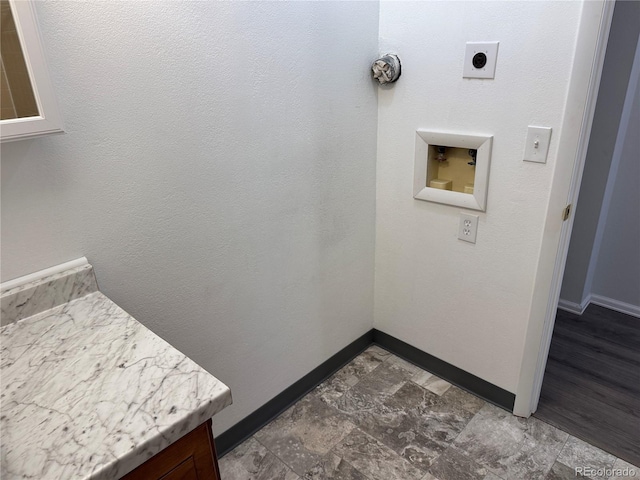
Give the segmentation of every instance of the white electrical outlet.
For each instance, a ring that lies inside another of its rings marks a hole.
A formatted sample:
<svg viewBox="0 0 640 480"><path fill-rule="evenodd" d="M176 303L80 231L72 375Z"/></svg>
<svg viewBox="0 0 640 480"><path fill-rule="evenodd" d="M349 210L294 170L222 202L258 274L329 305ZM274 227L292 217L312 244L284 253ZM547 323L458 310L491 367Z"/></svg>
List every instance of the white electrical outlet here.
<svg viewBox="0 0 640 480"><path fill-rule="evenodd" d="M478 222L479 216L465 213L460 213L460 219L458 235L458 239L471 243L476 243L477 232Z"/></svg>

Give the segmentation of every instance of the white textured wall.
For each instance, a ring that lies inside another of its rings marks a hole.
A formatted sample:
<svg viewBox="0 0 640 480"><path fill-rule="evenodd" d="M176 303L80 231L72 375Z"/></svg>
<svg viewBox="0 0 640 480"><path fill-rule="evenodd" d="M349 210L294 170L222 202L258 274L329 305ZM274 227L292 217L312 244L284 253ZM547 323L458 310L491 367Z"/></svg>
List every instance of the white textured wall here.
<svg viewBox="0 0 640 480"><path fill-rule="evenodd" d="M54 84L65 122L66 135L2 145L2 278L6 280L85 255L94 266L101 289L130 313L232 387L235 404L216 417L216 431L222 432L371 328L373 299L374 212L376 132L376 88L369 79L368 66L377 53L378 3L67 2L56 1L37 4Z"/></svg>
<svg viewBox="0 0 640 480"><path fill-rule="evenodd" d="M403 75L395 87L379 92L377 174L375 327L503 388L516 392L545 218L553 176L559 137L582 5L578 2L382 2L380 17L381 50L398 51L403 63ZM412 199L415 130L419 128L494 135L486 214L481 212L476 245L457 240L460 208ZM495 80L462 79L465 41L500 41ZM554 128L547 165L521 161L528 124Z"/></svg>
<svg viewBox="0 0 640 480"><path fill-rule="evenodd" d="M598 250L597 261L591 292L597 295L633 306L640 312L640 139L640 129L640 51L636 49L635 62L630 80L613 161L610 183L607 188L612 190L605 195L608 200L608 210L604 221L602 239ZM640 50L640 43L636 43Z"/></svg>

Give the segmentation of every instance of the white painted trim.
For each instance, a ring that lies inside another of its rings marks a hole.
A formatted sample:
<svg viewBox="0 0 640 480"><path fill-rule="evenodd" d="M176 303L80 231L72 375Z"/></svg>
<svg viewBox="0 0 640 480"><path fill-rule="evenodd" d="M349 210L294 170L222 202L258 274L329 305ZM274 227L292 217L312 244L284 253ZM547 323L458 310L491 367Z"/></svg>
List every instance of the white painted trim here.
<svg viewBox="0 0 640 480"><path fill-rule="evenodd" d="M577 315L582 315L586 309L591 304L598 305L621 313L640 318L640 306L634 305L611 298L596 294L589 294L580 304L566 300L560 298L557 308Z"/></svg>
<svg viewBox="0 0 640 480"><path fill-rule="evenodd" d="M63 272L63 271L90 264L85 257L80 257L80 258L54 266L29 274L4 282L0 284L0 292L4 292L31 282L36 281L55 274Z"/></svg>
<svg viewBox="0 0 640 480"><path fill-rule="evenodd" d="M614 1L583 1L575 54L560 135L557 156L534 285L519 377L513 414L527 417L537 409L557 308L573 222L573 216L567 221L563 222L561 217L562 211L567 203L576 203L587 150L614 7Z"/></svg>
<svg viewBox="0 0 640 480"><path fill-rule="evenodd" d="M39 116L11 119L0 121L0 138L2 142L17 140L50 134L63 132L62 120L47 67L43 46L40 36L34 2L26 0L9 0L10 5L16 26L26 65L31 81L34 95L38 106Z"/></svg>
<svg viewBox="0 0 640 480"><path fill-rule="evenodd" d="M588 296L587 298L583 300L580 304L566 300L560 298L558 304L558 308L565 311L579 315L583 314L590 302L592 296Z"/></svg>
<svg viewBox="0 0 640 480"><path fill-rule="evenodd" d="M634 59L624 102L615 144L610 169L608 175L595 236L585 282L584 291L591 293L593 289L593 282L597 269L599 255L605 231L611 201L615 188L615 184L624 146L628 131L628 127L635 94L640 75L640 35L636 44Z"/></svg>
<svg viewBox="0 0 640 480"><path fill-rule="evenodd" d="M595 294L590 295L591 300L590 303L611 309L621 313L640 318L640 306L633 305L628 303L607 297Z"/></svg>

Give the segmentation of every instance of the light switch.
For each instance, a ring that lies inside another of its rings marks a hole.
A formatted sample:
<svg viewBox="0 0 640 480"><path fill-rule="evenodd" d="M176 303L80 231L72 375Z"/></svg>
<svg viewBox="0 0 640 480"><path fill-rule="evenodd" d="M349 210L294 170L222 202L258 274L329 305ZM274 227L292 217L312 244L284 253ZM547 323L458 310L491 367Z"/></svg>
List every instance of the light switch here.
<svg viewBox="0 0 640 480"><path fill-rule="evenodd" d="M552 128L548 127L543 127L529 126L526 141L523 160L526 161L541 163L546 163L549 147Z"/></svg>

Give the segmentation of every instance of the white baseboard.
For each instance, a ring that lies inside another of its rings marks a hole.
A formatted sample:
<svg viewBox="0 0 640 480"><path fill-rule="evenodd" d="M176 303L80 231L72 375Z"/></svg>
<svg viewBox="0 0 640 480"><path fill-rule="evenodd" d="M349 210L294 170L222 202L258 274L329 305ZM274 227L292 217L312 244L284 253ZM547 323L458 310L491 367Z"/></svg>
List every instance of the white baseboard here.
<svg viewBox="0 0 640 480"><path fill-rule="evenodd" d="M599 295L595 294L591 294L590 299L590 303L604 307L632 316L640 318L640 306L634 305Z"/></svg>
<svg viewBox="0 0 640 480"><path fill-rule="evenodd" d="M590 296L585 299L580 304L563 299L559 299L558 308L565 311L579 315L582 315L590 302L591 296Z"/></svg>
<svg viewBox="0 0 640 480"><path fill-rule="evenodd" d="M591 294L580 303L580 304L563 299L559 299L558 308L565 311L579 315L582 315L590 303L597 305L632 316L640 318L640 307L607 297L595 294Z"/></svg>

